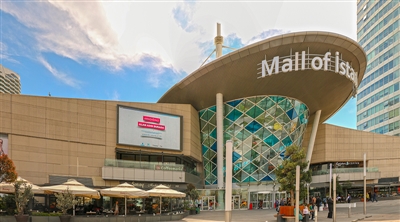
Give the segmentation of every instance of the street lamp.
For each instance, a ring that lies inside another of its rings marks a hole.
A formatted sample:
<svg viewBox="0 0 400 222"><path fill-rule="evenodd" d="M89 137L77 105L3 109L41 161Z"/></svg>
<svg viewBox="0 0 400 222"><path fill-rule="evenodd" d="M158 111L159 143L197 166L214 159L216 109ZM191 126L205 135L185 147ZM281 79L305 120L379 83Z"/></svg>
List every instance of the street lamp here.
<svg viewBox="0 0 400 222"><path fill-rule="evenodd" d="M307 187L307 202L306 200L308 206L309 202L309 189L310 183L306 183Z"/></svg>

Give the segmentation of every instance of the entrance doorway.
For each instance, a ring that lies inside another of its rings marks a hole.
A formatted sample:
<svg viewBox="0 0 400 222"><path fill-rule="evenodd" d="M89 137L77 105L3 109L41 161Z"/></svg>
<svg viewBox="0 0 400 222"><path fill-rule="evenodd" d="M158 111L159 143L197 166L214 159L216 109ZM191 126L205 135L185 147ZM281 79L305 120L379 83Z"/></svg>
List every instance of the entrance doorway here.
<svg viewBox="0 0 400 222"><path fill-rule="evenodd" d="M240 208L241 200L240 195L232 195L232 209L235 210L239 210Z"/></svg>
<svg viewBox="0 0 400 222"><path fill-rule="evenodd" d="M215 210L215 196L203 196L202 199L202 210Z"/></svg>

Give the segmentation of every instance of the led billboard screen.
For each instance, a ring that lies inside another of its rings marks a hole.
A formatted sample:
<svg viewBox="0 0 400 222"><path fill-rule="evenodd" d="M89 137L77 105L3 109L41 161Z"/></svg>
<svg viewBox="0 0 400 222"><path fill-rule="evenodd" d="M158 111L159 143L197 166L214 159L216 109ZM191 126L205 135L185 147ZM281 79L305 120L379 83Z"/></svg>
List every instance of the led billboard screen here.
<svg viewBox="0 0 400 222"><path fill-rule="evenodd" d="M118 105L118 123L117 142L118 144L138 146L172 150L181 150L182 138L182 117L175 115L128 107Z"/></svg>

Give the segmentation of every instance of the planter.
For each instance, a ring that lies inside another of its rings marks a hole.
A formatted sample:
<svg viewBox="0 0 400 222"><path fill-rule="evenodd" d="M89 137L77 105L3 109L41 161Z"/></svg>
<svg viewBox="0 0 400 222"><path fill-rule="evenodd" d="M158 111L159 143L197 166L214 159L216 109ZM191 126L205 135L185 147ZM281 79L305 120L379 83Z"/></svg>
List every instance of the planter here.
<svg viewBox="0 0 400 222"><path fill-rule="evenodd" d="M60 221L61 222L69 222L71 218L71 215L61 215L60 217L59 215Z"/></svg>
<svg viewBox="0 0 400 222"><path fill-rule="evenodd" d="M191 210L193 209L189 210L189 214L191 215L195 215L196 214L196 210L195 209Z"/></svg>
<svg viewBox="0 0 400 222"><path fill-rule="evenodd" d="M28 222L29 220L29 215L15 215L15 218L17 222Z"/></svg>

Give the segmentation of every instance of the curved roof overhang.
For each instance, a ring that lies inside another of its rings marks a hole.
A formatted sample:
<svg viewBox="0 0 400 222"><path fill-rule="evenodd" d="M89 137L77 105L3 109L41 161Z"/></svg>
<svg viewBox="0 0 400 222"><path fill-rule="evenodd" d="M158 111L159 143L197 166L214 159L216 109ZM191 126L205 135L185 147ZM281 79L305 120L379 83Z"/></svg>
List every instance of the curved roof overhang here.
<svg viewBox="0 0 400 222"><path fill-rule="evenodd" d="M175 85L160 98L158 102L163 103L191 104L195 109L200 110L207 108L216 104L216 93L222 93L225 101L260 95L280 95L295 98L303 102L308 106L311 115L321 109L320 122L324 122L341 108L354 94L354 85L348 78L336 72L320 70L316 71L308 69L275 74L259 79L262 59L270 60L277 56L284 57L297 52L308 51L306 53L323 55L329 51L335 56L335 52L339 52L342 60L349 62L358 75L355 79L357 87L363 78L366 67L366 54L360 45L355 41L347 37L338 34L326 32L300 32L276 36L245 47L221 57L201 67Z"/></svg>

